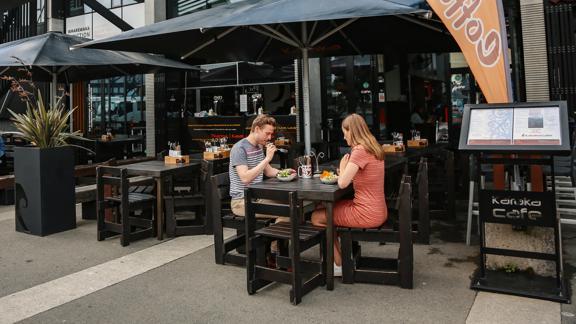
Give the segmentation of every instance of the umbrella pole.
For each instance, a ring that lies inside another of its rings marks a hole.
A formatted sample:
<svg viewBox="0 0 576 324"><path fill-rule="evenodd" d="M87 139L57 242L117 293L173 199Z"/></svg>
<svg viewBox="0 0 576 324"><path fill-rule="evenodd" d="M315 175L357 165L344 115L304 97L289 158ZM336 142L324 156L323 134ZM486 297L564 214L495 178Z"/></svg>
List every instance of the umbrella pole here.
<svg viewBox="0 0 576 324"><path fill-rule="evenodd" d="M56 106L57 87L57 74L52 72L51 94L51 98L50 100L51 104L51 108L57 107Z"/></svg>
<svg viewBox="0 0 576 324"><path fill-rule="evenodd" d="M305 45L302 49L302 67L303 65L302 72L303 106L304 134L305 150L305 154L310 154L311 150L310 123L310 104L309 81L309 56L308 49ZM302 36L304 44L306 44L307 38L306 24L304 21L302 29Z"/></svg>

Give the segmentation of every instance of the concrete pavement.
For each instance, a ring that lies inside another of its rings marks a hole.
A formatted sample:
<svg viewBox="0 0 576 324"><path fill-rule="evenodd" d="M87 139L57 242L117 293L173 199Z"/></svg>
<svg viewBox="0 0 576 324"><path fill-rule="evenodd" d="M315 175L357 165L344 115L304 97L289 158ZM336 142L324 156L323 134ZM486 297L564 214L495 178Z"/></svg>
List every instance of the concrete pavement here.
<svg viewBox="0 0 576 324"><path fill-rule="evenodd" d="M266 288L251 297L246 293L245 270L239 267L215 265L211 236L184 237L160 242L152 238L132 243L128 248L121 248L118 238L96 242L94 221L79 221L78 229L41 238L14 232L13 209L0 207L0 322L45 323L116 323L120 322L157 323L212 323L216 322L255 323L274 321L285 323L343 323L348 322L393 323L572 323L571 306L511 296L475 292L469 289L470 276L476 267L477 246L468 247L459 241L460 237L447 237L446 233L459 231L445 227L441 235L434 235L431 246L415 245L415 286L413 290L405 290L397 287L359 284L344 285L337 281L335 290L316 289L305 297L300 305L294 308L289 302L289 287L277 284ZM395 253L394 246L363 245L366 254ZM571 254L575 240L565 242L565 253Z"/></svg>

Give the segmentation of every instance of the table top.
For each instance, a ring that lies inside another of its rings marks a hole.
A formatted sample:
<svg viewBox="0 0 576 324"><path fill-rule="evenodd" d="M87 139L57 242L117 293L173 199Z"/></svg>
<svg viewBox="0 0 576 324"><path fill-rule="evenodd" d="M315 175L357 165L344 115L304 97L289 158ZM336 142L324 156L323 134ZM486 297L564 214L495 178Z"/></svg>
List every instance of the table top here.
<svg viewBox="0 0 576 324"><path fill-rule="evenodd" d="M289 182L284 182L274 178L270 178L259 183L250 185L249 187L258 190L274 191L291 192L291 191L298 192L298 198L301 199L315 201L329 201L333 202L338 200L352 192L353 188L351 184L348 188L340 189L337 184L323 184L319 178L306 179L298 178Z"/></svg>
<svg viewBox="0 0 576 324"><path fill-rule="evenodd" d="M148 161L125 165L121 167L126 169L129 175L142 175L156 177L161 177L175 174L183 172L189 172L196 168L200 167L200 161L192 161L187 164L167 164L163 161Z"/></svg>
<svg viewBox="0 0 576 324"><path fill-rule="evenodd" d="M129 137L115 137L110 140L104 141L100 138L93 139L96 141L100 144L115 144L132 143L139 142L143 140L143 136L133 136Z"/></svg>

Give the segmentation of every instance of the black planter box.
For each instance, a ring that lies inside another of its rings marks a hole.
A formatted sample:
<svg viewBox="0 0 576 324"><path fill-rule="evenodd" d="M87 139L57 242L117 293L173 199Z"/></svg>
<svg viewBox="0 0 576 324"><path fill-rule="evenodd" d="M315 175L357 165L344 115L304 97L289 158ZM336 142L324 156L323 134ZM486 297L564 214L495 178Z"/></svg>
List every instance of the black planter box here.
<svg viewBox="0 0 576 324"><path fill-rule="evenodd" d="M15 147L14 151L15 157L14 169L15 179L15 199L16 231L42 236L76 228L75 209L74 156L74 150L70 147L63 147L43 149L31 147Z"/></svg>

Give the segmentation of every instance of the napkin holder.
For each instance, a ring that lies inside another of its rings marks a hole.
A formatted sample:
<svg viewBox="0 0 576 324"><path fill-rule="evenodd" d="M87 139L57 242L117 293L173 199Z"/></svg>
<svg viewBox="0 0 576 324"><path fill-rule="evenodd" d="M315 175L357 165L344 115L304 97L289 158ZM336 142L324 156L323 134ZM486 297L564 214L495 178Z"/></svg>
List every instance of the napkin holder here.
<svg viewBox="0 0 576 324"><path fill-rule="evenodd" d="M220 150L216 152L203 152L203 156L204 160L212 160L228 158L230 157L230 150Z"/></svg>
<svg viewBox="0 0 576 324"><path fill-rule="evenodd" d="M180 156L165 156L164 159L165 164L186 164L190 163L190 159L189 155L184 155Z"/></svg>
<svg viewBox="0 0 576 324"><path fill-rule="evenodd" d="M405 152L405 148L404 145L393 145L385 144L381 146L383 147L383 148L386 153L392 153Z"/></svg>
<svg viewBox="0 0 576 324"><path fill-rule="evenodd" d="M420 148L427 147L428 145L428 140L426 139L421 139L417 140L408 140L407 142L407 146L410 148Z"/></svg>

